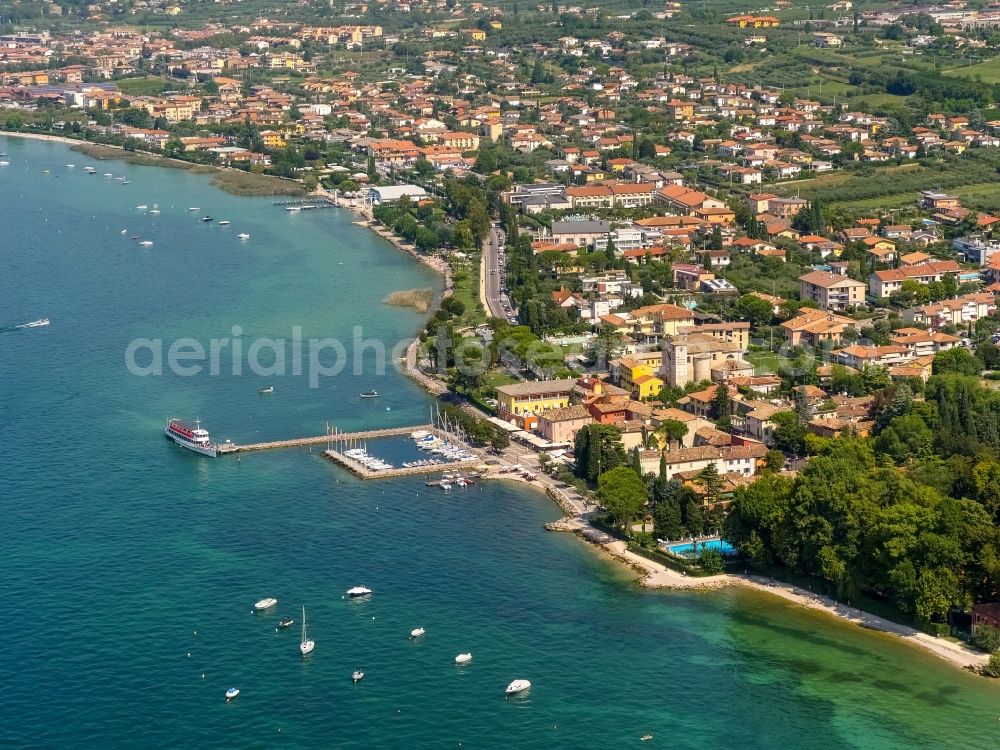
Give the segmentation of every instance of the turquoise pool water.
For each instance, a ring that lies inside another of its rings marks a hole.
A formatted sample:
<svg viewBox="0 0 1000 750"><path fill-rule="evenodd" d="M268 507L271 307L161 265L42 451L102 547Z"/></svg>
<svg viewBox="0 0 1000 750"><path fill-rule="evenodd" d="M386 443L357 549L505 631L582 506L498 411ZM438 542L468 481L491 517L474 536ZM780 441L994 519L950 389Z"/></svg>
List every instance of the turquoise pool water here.
<svg viewBox="0 0 1000 750"><path fill-rule="evenodd" d="M725 556L736 556L736 549L722 539L710 539L697 542L698 553L706 549L714 549L719 551ZM684 556L695 556L694 543L668 545L668 550L673 553Z"/></svg>

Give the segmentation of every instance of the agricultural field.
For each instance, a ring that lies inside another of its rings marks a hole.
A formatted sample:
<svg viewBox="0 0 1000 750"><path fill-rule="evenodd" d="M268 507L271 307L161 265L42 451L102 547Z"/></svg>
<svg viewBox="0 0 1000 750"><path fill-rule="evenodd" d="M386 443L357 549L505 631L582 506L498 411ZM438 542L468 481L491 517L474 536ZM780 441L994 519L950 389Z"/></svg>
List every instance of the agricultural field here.
<svg viewBox="0 0 1000 750"><path fill-rule="evenodd" d="M152 76L144 78L123 79L114 82L123 93L133 96L157 96L168 90L176 89L183 85L177 82L173 82L161 77Z"/></svg>
<svg viewBox="0 0 1000 750"><path fill-rule="evenodd" d="M1000 83L1000 59L995 59L970 66L963 66L952 68L942 71L942 75L950 77L957 77L980 81L990 84Z"/></svg>

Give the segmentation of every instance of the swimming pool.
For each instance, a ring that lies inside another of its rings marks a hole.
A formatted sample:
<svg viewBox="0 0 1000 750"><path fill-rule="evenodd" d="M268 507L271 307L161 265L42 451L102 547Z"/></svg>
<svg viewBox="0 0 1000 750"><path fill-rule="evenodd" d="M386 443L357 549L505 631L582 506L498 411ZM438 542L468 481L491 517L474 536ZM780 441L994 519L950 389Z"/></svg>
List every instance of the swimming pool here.
<svg viewBox="0 0 1000 750"><path fill-rule="evenodd" d="M720 552L724 556L734 556L738 553L730 544L720 538L716 538L697 542L697 554L706 549L714 549ZM675 554L683 556L692 557L696 556L693 543L668 545L667 550Z"/></svg>

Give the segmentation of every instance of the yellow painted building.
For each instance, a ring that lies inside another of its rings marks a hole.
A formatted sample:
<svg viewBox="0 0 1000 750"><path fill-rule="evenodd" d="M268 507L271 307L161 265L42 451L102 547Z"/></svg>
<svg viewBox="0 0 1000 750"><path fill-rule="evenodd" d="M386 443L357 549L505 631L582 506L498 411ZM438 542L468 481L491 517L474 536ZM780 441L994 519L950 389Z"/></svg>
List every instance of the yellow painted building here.
<svg viewBox="0 0 1000 750"><path fill-rule="evenodd" d="M273 149L284 148L286 144L283 134L277 131L268 130L260 133L261 138L266 148Z"/></svg>
<svg viewBox="0 0 1000 750"><path fill-rule="evenodd" d="M639 362L629 357L625 357L620 360L618 375L620 387L630 392L634 398L641 400L652 398L658 395L664 384L662 380L653 374L656 368L652 362Z"/></svg>
<svg viewBox="0 0 1000 750"><path fill-rule="evenodd" d="M498 412L501 418L521 424L534 419L537 415L547 410L564 408L569 405L571 393L576 381L572 379L559 379L546 381L517 383L497 387Z"/></svg>

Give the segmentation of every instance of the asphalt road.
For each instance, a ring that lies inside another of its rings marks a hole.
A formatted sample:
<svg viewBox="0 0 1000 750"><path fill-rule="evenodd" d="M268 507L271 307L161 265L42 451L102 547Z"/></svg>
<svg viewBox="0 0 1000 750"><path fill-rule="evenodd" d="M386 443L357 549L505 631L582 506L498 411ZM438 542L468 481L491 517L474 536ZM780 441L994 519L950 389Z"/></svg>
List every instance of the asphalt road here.
<svg viewBox="0 0 1000 750"><path fill-rule="evenodd" d="M485 276L486 298L490 316L505 319L512 323L516 323L517 319L507 294L505 285L504 236L503 230L493 227L485 251Z"/></svg>

